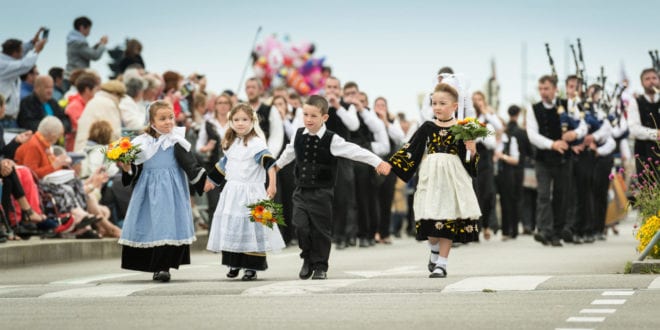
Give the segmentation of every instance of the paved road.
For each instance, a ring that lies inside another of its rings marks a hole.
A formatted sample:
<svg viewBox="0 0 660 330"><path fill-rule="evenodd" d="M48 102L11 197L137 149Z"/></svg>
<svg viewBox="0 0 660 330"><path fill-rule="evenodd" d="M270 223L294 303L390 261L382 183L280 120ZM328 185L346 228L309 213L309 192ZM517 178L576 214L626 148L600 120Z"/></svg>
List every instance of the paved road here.
<svg viewBox="0 0 660 330"><path fill-rule="evenodd" d="M297 280L297 273L300 266L297 249L291 248L269 256L270 270L259 274L259 280L251 282L226 279L218 255L202 252L193 254L193 264L173 272L173 281L165 284L151 282L149 274L121 270L117 259L58 264L0 270L0 323L14 329L254 329L347 328L390 329L437 329L441 328L468 329L660 329L660 316L657 305L660 300L660 275L622 275L626 262L635 258L632 224L628 222L621 227L621 235L608 237L608 241L582 246L568 245L561 248L543 247L526 235L514 241L503 242L498 238L452 250L447 279L428 279L426 245L409 239L395 240L394 244L363 249L354 248L332 252L329 279L325 281Z"/></svg>

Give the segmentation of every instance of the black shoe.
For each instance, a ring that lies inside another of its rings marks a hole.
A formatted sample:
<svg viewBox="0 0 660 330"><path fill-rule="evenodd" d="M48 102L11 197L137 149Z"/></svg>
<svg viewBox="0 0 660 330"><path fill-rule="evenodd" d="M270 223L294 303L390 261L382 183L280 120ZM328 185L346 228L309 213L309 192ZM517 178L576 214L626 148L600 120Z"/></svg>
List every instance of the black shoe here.
<svg viewBox="0 0 660 330"><path fill-rule="evenodd" d="M447 275L446 269L441 266L438 265L434 267L433 271L429 276L429 278L445 278Z"/></svg>
<svg viewBox="0 0 660 330"><path fill-rule="evenodd" d="M585 243L590 244L595 242L595 239L593 235L585 235L584 242Z"/></svg>
<svg viewBox="0 0 660 330"><path fill-rule="evenodd" d="M535 233L537 234L534 234L534 240L538 242L539 242L544 245L548 245L548 241L543 234L539 233Z"/></svg>
<svg viewBox="0 0 660 330"><path fill-rule="evenodd" d="M327 279L327 273L326 271L317 269L318 270L314 270L312 278L312 280L323 280Z"/></svg>
<svg viewBox="0 0 660 330"><path fill-rule="evenodd" d="M257 278L257 274L255 270L246 269L242 278L240 279L243 281L247 281L256 280Z"/></svg>
<svg viewBox="0 0 660 330"><path fill-rule="evenodd" d="M340 241L336 243L336 249L338 250L342 250L346 248L347 248L347 243L344 241Z"/></svg>
<svg viewBox="0 0 660 330"><path fill-rule="evenodd" d="M368 247L370 246L369 241L365 238L360 238L359 241L359 247L363 248L364 247Z"/></svg>
<svg viewBox="0 0 660 330"><path fill-rule="evenodd" d="M578 235L573 235L573 243L576 244L582 244L583 242L582 237Z"/></svg>
<svg viewBox="0 0 660 330"><path fill-rule="evenodd" d="M74 231L81 229L89 225L92 225L97 223L103 219L90 215L84 217L81 221L74 226Z"/></svg>
<svg viewBox="0 0 660 330"><path fill-rule="evenodd" d="M240 268L230 268L230 269L226 275L226 277L230 278L234 278L237 277L240 271Z"/></svg>
<svg viewBox="0 0 660 330"><path fill-rule="evenodd" d="M299 273L299 278L304 280L309 279L312 275L312 271L310 267L309 262L305 260L306 261L304 261Z"/></svg>
<svg viewBox="0 0 660 330"><path fill-rule="evenodd" d="M429 272L433 272L433 271L435 267L435 263L431 261L431 257L430 255L429 260L427 266ZM439 255L439 252L437 252L431 251L431 255L435 254L438 255Z"/></svg>
<svg viewBox="0 0 660 330"><path fill-rule="evenodd" d="M347 244L347 245L352 247L356 246L356 238L354 237L349 238L346 242Z"/></svg>
<svg viewBox="0 0 660 330"><path fill-rule="evenodd" d="M532 235L533 231L529 229L525 228L524 227L522 234L523 235Z"/></svg>
<svg viewBox="0 0 660 330"><path fill-rule="evenodd" d="M562 232L562 239L563 239L565 243L572 243L573 241L573 236L570 230L564 229Z"/></svg>
<svg viewBox="0 0 660 330"><path fill-rule="evenodd" d="M169 282L171 277L169 271L160 271L154 273L153 278L154 281Z"/></svg>
<svg viewBox="0 0 660 330"><path fill-rule="evenodd" d="M562 247L563 245L560 240L559 238L552 238L551 241L551 246L556 247Z"/></svg>

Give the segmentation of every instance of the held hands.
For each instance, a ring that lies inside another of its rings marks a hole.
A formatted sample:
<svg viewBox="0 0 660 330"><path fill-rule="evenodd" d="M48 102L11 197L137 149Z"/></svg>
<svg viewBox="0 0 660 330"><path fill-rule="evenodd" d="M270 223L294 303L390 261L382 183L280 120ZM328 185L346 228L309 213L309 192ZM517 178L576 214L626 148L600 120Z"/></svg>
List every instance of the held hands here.
<svg viewBox="0 0 660 330"><path fill-rule="evenodd" d="M391 170L391 166L388 162L382 161L376 168L376 170L378 174L386 176L389 175L389 174Z"/></svg>
<svg viewBox="0 0 660 330"><path fill-rule="evenodd" d="M565 151L567 151L569 147L565 140L557 140L555 141L554 141L551 147L551 149L558 152L563 155Z"/></svg>
<svg viewBox="0 0 660 330"><path fill-rule="evenodd" d="M204 192L207 192L214 189L215 187L215 186L208 178L205 183L204 188L203 187Z"/></svg>
<svg viewBox="0 0 660 330"><path fill-rule="evenodd" d="M268 199L273 199L275 196L277 191L276 186L276 184L275 184L271 182L266 190Z"/></svg>
<svg viewBox="0 0 660 330"><path fill-rule="evenodd" d="M576 140L577 138L577 133L574 131L569 131L562 134L562 140L567 142L571 142Z"/></svg>

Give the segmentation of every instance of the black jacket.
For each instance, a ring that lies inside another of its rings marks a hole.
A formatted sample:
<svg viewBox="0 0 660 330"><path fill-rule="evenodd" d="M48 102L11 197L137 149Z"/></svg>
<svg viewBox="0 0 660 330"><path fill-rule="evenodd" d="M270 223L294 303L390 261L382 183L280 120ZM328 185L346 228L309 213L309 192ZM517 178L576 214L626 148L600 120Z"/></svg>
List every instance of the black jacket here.
<svg viewBox="0 0 660 330"><path fill-rule="evenodd" d="M17 123L19 127L36 132L39 124L42 119L46 117L46 113L43 104L34 93L21 100L19 111L17 118ZM51 99L46 102L52 107L53 115L61 120L66 132L71 132L71 123L64 111L54 99Z"/></svg>

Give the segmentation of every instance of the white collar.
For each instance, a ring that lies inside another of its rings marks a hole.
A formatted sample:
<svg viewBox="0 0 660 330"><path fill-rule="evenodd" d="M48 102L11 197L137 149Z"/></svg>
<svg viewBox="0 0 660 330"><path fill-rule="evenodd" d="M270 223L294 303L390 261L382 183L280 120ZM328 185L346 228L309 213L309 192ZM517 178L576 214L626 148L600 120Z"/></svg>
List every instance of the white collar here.
<svg viewBox="0 0 660 330"><path fill-rule="evenodd" d="M556 99L553 99L552 103L547 103L544 101L542 101L543 106L547 109L553 109L555 106L557 102L556 103Z"/></svg>
<svg viewBox="0 0 660 330"><path fill-rule="evenodd" d="M191 149L191 144L185 138L185 127L175 127L169 134L161 134L157 139L145 133L137 137L133 141L133 145L139 145L140 150L134 163L137 165L142 164L155 155L159 148L165 150L173 146L177 143L187 151Z"/></svg>
<svg viewBox="0 0 660 330"><path fill-rule="evenodd" d="M652 100L650 98L647 94L644 94L644 96L648 102L652 103L656 103L660 101L660 94L656 93L655 93Z"/></svg>
<svg viewBox="0 0 660 330"><path fill-rule="evenodd" d="M307 128L304 129L303 134L303 135L307 134L311 136L318 136L320 140L324 135L327 130L325 124L322 125L322 126L316 134L311 134Z"/></svg>

